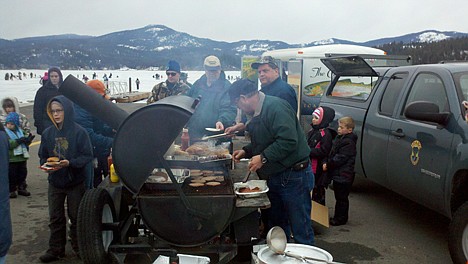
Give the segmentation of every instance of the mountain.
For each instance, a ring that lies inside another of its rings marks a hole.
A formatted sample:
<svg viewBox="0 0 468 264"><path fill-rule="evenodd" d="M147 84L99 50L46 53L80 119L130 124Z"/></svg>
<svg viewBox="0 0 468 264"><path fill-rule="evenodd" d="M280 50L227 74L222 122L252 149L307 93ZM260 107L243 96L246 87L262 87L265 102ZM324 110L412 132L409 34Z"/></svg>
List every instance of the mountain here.
<svg viewBox="0 0 468 264"><path fill-rule="evenodd" d="M121 31L95 37L69 34L49 36L33 37L11 40L0 39L0 68L47 68L51 65L56 65L66 69L100 69L104 68L115 69L126 67L139 69L144 68L163 66L171 59L179 61L185 70L200 70L203 59L208 55L217 55L223 63L223 68L227 70L239 69L241 57L246 55L255 56L260 56L264 51L278 49L304 47L329 44L352 44L368 46L379 46L391 43L400 43L404 44L437 42L446 39L453 39L468 36L468 33L450 32L443 32L431 30L396 37L373 40L361 43L332 38L300 44L290 44L280 41L258 40L243 40L231 43L203 38L199 38L183 32L179 32L162 25L151 25L138 29Z"/></svg>

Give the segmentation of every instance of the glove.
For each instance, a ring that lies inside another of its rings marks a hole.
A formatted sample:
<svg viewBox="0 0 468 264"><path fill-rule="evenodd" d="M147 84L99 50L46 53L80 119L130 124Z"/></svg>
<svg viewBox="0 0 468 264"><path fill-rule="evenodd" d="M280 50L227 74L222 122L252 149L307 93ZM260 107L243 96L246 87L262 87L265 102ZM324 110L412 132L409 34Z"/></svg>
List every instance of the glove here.
<svg viewBox="0 0 468 264"><path fill-rule="evenodd" d="M23 144L26 142L27 138L23 137L20 138L15 140L18 145Z"/></svg>
<svg viewBox="0 0 468 264"><path fill-rule="evenodd" d="M32 142L35 137L35 135L31 134L30 133L27 139L26 137L25 144L27 144L29 146Z"/></svg>

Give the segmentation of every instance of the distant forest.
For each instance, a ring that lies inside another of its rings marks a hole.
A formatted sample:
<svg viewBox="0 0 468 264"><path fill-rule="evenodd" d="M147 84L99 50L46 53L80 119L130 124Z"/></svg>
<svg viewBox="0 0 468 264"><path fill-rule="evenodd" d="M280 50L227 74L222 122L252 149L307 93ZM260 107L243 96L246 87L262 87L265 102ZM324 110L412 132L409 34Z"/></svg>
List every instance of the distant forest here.
<svg viewBox="0 0 468 264"><path fill-rule="evenodd" d="M460 61L468 62L468 37L461 38L449 39L438 42L428 43L416 43L404 44L401 42L396 42L382 45L376 47L387 52L388 55L407 55L411 56L414 64L422 64L446 62Z"/></svg>

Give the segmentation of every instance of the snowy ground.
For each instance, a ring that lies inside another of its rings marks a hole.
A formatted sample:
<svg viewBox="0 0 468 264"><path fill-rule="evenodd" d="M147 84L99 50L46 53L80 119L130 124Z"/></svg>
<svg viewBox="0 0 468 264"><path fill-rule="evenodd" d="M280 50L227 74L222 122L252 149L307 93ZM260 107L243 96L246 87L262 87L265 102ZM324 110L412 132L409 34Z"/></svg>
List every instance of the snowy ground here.
<svg viewBox="0 0 468 264"><path fill-rule="evenodd" d="M32 103L34 99L36 92L41 86L39 82L41 76L43 76L47 69L22 69L20 70L0 70L0 98L3 98L7 96L13 96L17 97L20 103L23 104ZM108 81L121 82L126 82L128 86L129 78L132 80L132 91L136 91L136 86L135 81L138 77L140 81L140 91L150 91L154 85L166 79L165 71L133 70L93 71L82 70L84 71L74 70L70 71L64 70L62 72L65 78L70 74L80 79L80 81L85 74L90 80L95 71L97 75L97 79L102 80L105 73L108 77L112 72L112 77ZM193 83L205 73L202 71L188 71L188 82ZM5 80L5 73L12 73L17 76L19 72L26 73L27 77L22 76L22 80L15 78L12 80ZM226 76L240 77L240 71L225 71ZM153 76L158 72L162 79L156 80ZM33 73L33 78L30 78L30 73Z"/></svg>

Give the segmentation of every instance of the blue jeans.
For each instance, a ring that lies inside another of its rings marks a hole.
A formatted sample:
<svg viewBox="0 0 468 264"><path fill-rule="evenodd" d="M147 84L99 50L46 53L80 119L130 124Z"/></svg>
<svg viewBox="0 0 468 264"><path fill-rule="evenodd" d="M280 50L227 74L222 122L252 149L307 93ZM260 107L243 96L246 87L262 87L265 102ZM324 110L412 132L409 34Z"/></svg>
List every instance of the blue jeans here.
<svg viewBox="0 0 468 264"><path fill-rule="evenodd" d="M6 255L2 257L0 257L0 264L5 264L6 262Z"/></svg>
<svg viewBox="0 0 468 264"><path fill-rule="evenodd" d="M292 231L295 243L310 245L314 245L314 235L310 215L312 206L310 193L313 188L314 180L314 176L310 164L307 168L297 171L290 169L275 175L270 176L267 183L269 188L268 196L271 203L271 207L268 214L269 223L268 227L281 226L289 239Z"/></svg>
<svg viewBox="0 0 468 264"><path fill-rule="evenodd" d="M94 160L92 160L92 161L85 165L85 171L86 175L85 182L86 189L90 189L94 188Z"/></svg>

